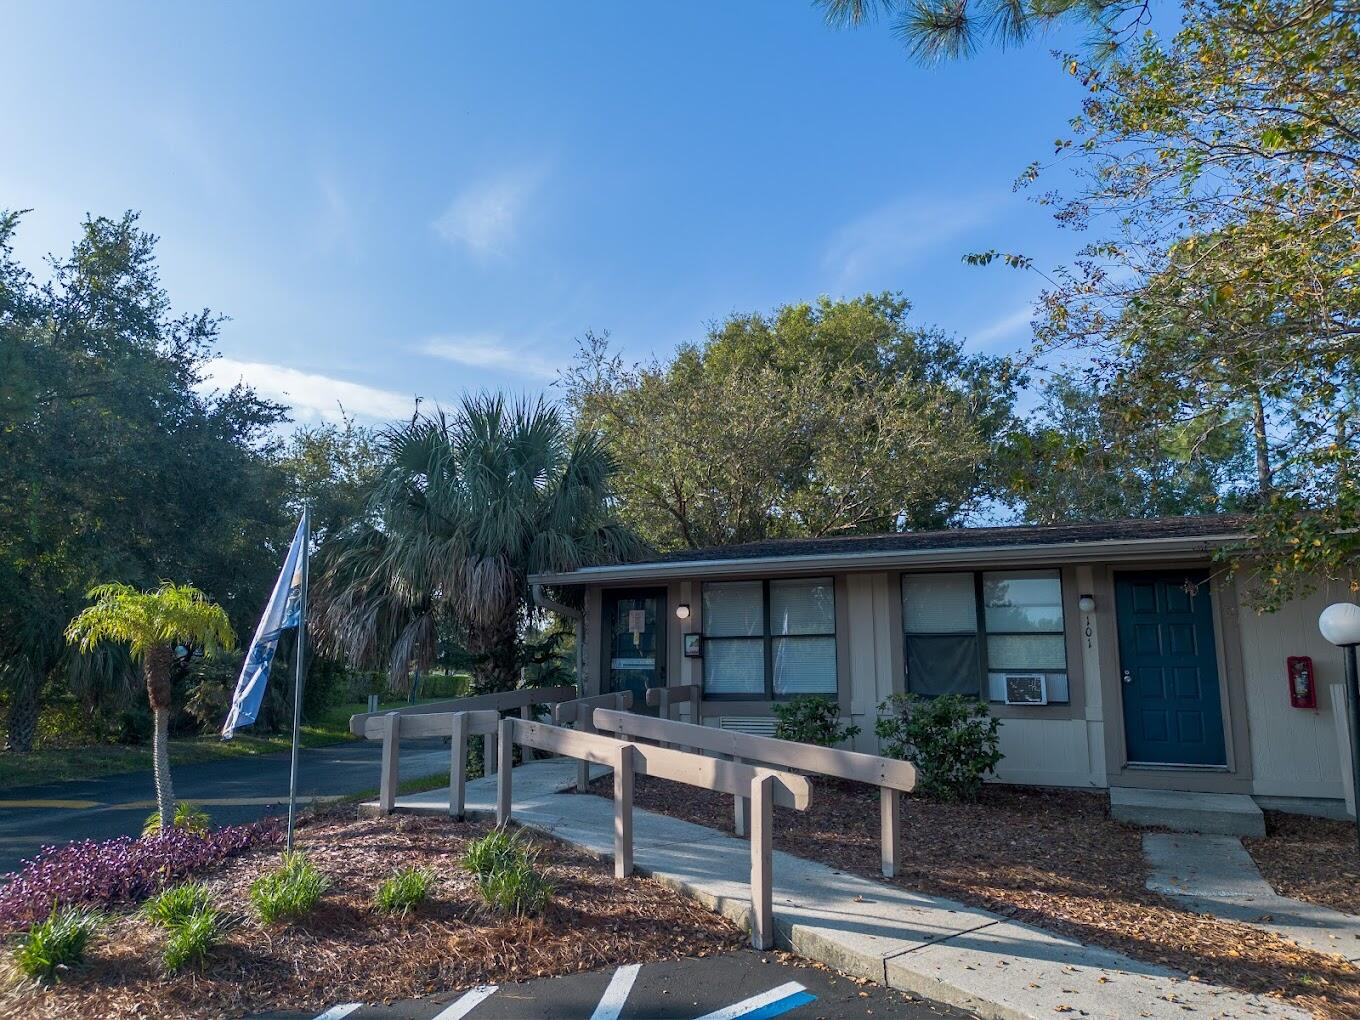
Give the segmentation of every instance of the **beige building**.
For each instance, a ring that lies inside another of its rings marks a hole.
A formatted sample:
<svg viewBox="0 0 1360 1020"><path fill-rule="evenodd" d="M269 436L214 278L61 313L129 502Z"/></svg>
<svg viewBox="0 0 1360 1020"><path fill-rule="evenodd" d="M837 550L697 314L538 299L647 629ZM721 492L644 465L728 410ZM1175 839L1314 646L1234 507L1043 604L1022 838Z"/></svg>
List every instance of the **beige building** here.
<svg viewBox="0 0 1360 1020"><path fill-rule="evenodd" d="M699 684L703 723L760 733L773 729L772 703L804 693L838 698L844 717L862 727L855 748L877 751L873 727L879 704L894 692L962 693L986 698L1002 723L1000 780L1011 783L1090 788L1112 787L1250 794L1262 805L1339 812L1349 791L1340 703L1341 656L1318 635L1317 618L1323 606L1353 595L1325 588L1272 614L1258 614L1213 554L1242 537L1239 518L1199 517L775 541L678 552L647 561L531 577L536 586L584 588L579 655L586 693Z"/></svg>

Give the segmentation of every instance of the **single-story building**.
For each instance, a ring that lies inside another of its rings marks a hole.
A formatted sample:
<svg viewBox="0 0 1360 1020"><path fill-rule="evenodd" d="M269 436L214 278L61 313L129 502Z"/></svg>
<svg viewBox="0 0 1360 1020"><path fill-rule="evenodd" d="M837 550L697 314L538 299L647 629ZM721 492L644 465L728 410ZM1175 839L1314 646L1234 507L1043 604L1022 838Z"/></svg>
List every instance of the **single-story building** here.
<svg viewBox="0 0 1360 1020"><path fill-rule="evenodd" d="M1228 575L1214 552L1243 538L1244 518L1201 516L1047 526L997 527L760 542L674 552L641 562L596 566L530 578L537 586L584 589L579 662L586 695L631 688L640 704L646 687L701 685L703 723L764 734L773 731L772 704L808 692L838 698L844 718L862 727L853 747L876 752L874 724L879 704L894 692L959 693L984 697L1002 722L999 780L1017 784L1249 794L1261 805L1339 810L1348 782L1340 706L1341 656L1317 631L1318 614L1327 604L1355 596L1335 585L1269 614L1255 613L1245 596L1245 582Z"/></svg>

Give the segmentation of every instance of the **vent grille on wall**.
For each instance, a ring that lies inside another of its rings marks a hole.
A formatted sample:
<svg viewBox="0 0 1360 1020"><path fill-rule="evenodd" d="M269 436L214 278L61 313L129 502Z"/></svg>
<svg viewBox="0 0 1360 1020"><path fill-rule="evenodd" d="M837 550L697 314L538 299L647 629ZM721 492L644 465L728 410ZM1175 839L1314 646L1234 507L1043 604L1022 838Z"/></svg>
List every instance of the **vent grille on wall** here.
<svg viewBox="0 0 1360 1020"><path fill-rule="evenodd" d="M775 729L776 721L773 717L741 717L721 716L719 722L720 728L753 735L773 737Z"/></svg>
<svg viewBox="0 0 1360 1020"><path fill-rule="evenodd" d="M1046 678L1044 674L1017 674L1004 675L1005 689L1005 703L1013 705L1044 705L1048 702L1046 686Z"/></svg>

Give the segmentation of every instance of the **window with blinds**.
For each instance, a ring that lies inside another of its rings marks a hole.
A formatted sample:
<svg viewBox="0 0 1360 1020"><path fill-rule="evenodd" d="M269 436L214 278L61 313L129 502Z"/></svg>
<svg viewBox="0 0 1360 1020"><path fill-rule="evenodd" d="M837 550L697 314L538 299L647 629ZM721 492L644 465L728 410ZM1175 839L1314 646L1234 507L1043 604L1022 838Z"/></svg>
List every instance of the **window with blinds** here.
<svg viewBox="0 0 1360 1020"><path fill-rule="evenodd" d="M837 694L834 584L831 578L760 581L711 583L703 585L704 682L705 696L770 698L812 694Z"/></svg>
<svg viewBox="0 0 1360 1020"><path fill-rule="evenodd" d="M1069 698L1061 580L1058 570L1008 572L912 574L902 576L904 647L908 690L929 696L955 692L1004 702L1006 674L1044 674L1049 702L1068 702Z"/></svg>

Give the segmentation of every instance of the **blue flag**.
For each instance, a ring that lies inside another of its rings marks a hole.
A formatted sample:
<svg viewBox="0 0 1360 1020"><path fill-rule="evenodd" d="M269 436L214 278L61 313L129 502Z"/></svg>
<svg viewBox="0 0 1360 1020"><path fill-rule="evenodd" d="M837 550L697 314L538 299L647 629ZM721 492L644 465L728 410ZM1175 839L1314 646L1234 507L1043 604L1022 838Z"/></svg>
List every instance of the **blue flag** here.
<svg viewBox="0 0 1360 1020"><path fill-rule="evenodd" d="M306 518L300 523L264 613L246 655L241 674L233 696L231 708L222 730L222 739L231 739L237 727L249 725L255 721L266 689L271 666L282 632L297 626L301 617L304 573L306 569L307 545Z"/></svg>

